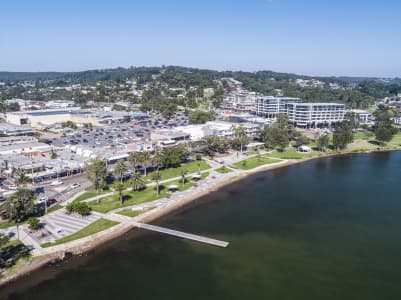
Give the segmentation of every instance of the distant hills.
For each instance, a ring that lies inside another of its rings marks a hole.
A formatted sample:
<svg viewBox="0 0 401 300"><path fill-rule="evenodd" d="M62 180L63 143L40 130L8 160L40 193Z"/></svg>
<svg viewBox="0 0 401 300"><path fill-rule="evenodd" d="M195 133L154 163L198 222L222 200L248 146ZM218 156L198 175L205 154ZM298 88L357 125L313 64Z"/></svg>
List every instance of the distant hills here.
<svg viewBox="0 0 401 300"><path fill-rule="evenodd" d="M169 66L167 67L142 67L118 68L91 70L76 72L8 72L0 71L0 81L42 81L49 80L98 81L119 80L147 74L154 75L159 74L163 70L172 70L176 72L202 73L214 77L236 77L236 75L240 75L253 77L256 76L265 78L270 77L278 80L301 79L316 79L327 82L359 83L365 81L376 81L386 83L401 83L401 78L360 77L338 76L340 77L332 76L327 77L321 76L312 76L270 71L245 72L241 71L216 71L212 70L191 68L175 66Z"/></svg>

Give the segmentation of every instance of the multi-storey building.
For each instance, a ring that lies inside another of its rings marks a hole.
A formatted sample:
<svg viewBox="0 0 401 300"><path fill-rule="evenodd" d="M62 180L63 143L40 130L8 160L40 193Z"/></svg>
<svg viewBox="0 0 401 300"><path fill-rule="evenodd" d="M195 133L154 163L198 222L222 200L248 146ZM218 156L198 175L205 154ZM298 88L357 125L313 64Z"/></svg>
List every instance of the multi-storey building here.
<svg viewBox="0 0 401 300"><path fill-rule="evenodd" d="M255 111L255 105L257 97L257 93L244 90L241 90L230 93L224 100L222 106L223 109L228 110L234 112L247 113Z"/></svg>
<svg viewBox="0 0 401 300"><path fill-rule="evenodd" d="M370 113L363 110L357 109L351 109L353 110L349 110L346 112L352 113L356 116L357 120L360 125L373 125L374 123L374 116Z"/></svg>
<svg viewBox="0 0 401 300"><path fill-rule="evenodd" d="M345 108L344 104L330 103L289 103L287 106L287 111L289 122L293 124L298 127L325 127L333 125L337 122L340 122L344 120Z"/></svg>
<svg viewBox="0 0 401 300"><path fill-rule="evenodd" d="M263 116L269 118L276 118L278 114L287 114L287 105L291 103L299 103L303 102L298 98L282 97L266 96L268 97L258 97L256 100L256 115Z"/></svg>

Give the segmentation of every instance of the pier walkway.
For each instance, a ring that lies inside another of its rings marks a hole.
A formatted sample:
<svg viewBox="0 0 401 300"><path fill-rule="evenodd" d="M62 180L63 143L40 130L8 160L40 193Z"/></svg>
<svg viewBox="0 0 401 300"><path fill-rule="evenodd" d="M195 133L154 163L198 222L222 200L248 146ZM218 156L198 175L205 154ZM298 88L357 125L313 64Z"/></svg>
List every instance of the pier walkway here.
<svg viewBox="0 0 401 300"><path fill-rule="evenodd" d="M187 239L193 240L199 242L208 244L221 247L226 247L230 244L227 242L218 240L187 233L182 232L165 228L148 224L142 223L138 223L137 226L139 228L148 229L146 230L154 231L171 235Z"/></svg>

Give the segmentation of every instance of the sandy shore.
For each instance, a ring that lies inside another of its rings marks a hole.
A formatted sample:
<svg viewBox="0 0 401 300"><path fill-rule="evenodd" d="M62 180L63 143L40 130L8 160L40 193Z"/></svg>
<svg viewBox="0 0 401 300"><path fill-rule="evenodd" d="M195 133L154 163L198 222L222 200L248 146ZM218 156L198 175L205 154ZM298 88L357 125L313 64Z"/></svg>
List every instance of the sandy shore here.
<svg viewBox="0 0 401 300"><path fill-rule="evenodd" d="M84 238L48 248L41 249L40 255L33 253L33 259L28 263L20 267L13 274L0 279L0 287L17 279L27 275L49 263L64 259L65 256L71 254L75 255L87 252L95 248L104 243L121 236L135 228L138 222L150 222L167 215L183 207L200 198L218 190L223 187L244 179L253 174L264 172L306 162L315 159L330 157L334 155L326 155L298 160L285 160L281 162L262 166L225 178L216 178L216 181L206 187L199 187L194 189L193 192L180 199L165 205L156 208L142 214L134 218L129 218L130 221L123 222L106 230Z"/></svg>

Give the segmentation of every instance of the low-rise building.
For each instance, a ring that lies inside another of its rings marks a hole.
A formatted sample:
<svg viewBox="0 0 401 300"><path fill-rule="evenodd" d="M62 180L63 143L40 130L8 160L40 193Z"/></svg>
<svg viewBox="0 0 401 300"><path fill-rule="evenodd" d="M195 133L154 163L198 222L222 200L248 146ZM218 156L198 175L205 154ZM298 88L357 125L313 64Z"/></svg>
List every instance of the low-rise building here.
<svg viewBox="0 0 401 300"><path fill-rule="evenodd" d="M0 155L14 155L21 154L27 156L39 156L43 154L51 152L52 148L50 145L44 143L36 142L30 142L26 143L18 143L0 146Z"/></svg>
<svg viewBox="0 0 401 300"><path fill-rule="evenodd" d="M0 134L2 134L4 136L31 136L34 134L32 130L32 129L16 125L9 124L5 123L0 123Z"/></svg>
<svg viewBox="0 0 401 300"><path fill-rule="evenodd" d="M374 116L370 113L363 110L357 109L351 109L353 110L348 110L347 112L355 114L355 115L357 118L359 124L362 125L373 125L374 123Z"/></svg>
<svg viewBox="0 0 401 300"><path fill-rule="evenodd" d="M45 103L45 107L51 109L58 109L63 108L74 107L74 101L70 100L50 100L52 101L48 101Z"/></svg>
<svg viewBox="0 0 401 300"><path fill-rule="evenodd" d="M134 113L123 111L111 111L82 109L78 107L69 107L61 109L51 109L37 110L22 112L11 112L6 114L6 119L8 123L16 125L30 125L31 127L38 128L48 127L52 124L62 123L68 121L78 124L91 124L94 126L104 126L104 125L128 121L134 118L139 120L147 117L147 115L142 113Z"/></svg>

